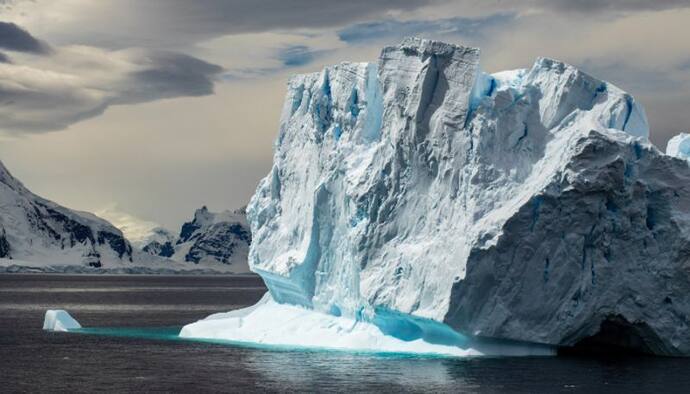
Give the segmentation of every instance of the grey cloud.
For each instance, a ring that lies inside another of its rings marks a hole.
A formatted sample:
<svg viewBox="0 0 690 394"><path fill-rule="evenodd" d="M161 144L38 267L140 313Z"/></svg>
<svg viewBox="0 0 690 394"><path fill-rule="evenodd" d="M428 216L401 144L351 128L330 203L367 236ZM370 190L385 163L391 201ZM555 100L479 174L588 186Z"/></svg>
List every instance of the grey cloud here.
<svg viewBox="0 0 690 394"><path fill-rule="evenodd" d="M5 54L1 52L0 53L0 63L11 63L11 61L9 57Z"/></svg>
<svg viewBox="0 0 690 394"><path fill-rule="evenodd" d="M339 38L348 43L365 43L375 40L388 39L392 38L397 40L407 36L422 36L432 38L439 36L457 35L477 38L481 37L486 30L496 27L508 28L518 15L511 13L498 13L487 16L474 18L457 17L433 20L412 20L402 21L391 19L356 24L342 29L338 33Z"/></svg>
<svg viewBox="0 0 690 394"><path fill-rule="evenodd" d="M315 50L305 45L292 45L283 48L278 51L277 57L285 67L296 67L306 65L312 62L329 51L323 50Z"/></svg>
<svg viewBox="0 0 690 394"><path fill-rule="evenodd" d="M130 76L133 88L125 93L122 99L125 103L131 103L135 101L150 101L162 98L185 96L202 96L212 94L213 92L215 78L223 71L222 67L185 54L158 51L149 53L146 57L149 64L144 70L133 72Z"/></svg>
<svg viewBox="0 0 690 394"><path fill-rule="evenodd" d="M69 25L56 24L48 26L53 42L69 44L76 43L112 48L123 48L137 46L161 48L178 48L192 45L198 42L229 34L251 33L292 29L331 28L346 25L350 23L382 17L393 11L409 11L436 2L435 0L289 0L191 0L104 0L79 5L80 9ZM127 18L116 18L112 15L127 15Z"/></svg>
<svg viewBox="0 0 690 394"><path fill-rule="evenodd" d="M108 51L95 48L82 47L77 50L66 48L56 48L54 56L45 57L39 64L5 65L0 68L0 129L6 133L39 132L63 129L78 121L100 115L111 105L139 103L165 98L207 95L213 93L214 81L223 68L193 57L178 53L143 50Z"/></svg>
<svg viewBox="0 0 690 394"><path fill-rule="evenodd" d="M0 48L13 51L34 53L37 54L46 54L50 52L50 48L48 45L32 36L30 33L13 23L4 22L0 22Z"/></svg>
<svg viewBox="0 0 690 394"><path fill-rule="evenodd" d="M678 8L686 8L690 7L690 3L686 0L585 0L543 0L539 3L546 8L564 11L573 11L583 13L595 13L604 11L608 11L617 13L622 12L671 9Z"/></svg>

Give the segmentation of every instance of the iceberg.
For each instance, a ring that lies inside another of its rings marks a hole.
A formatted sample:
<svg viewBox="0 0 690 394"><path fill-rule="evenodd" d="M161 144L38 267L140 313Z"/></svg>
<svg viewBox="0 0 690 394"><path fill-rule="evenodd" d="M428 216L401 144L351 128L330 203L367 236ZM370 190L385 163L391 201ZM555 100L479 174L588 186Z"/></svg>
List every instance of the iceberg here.
<svg viewBox="0 0 690 394"><path fill-rule="evenodd" d="M690 134L686 133L680 133L669 140L667 144L666 150L666 154L675 157L687 160L690 160Z"/></svg>
<svg viewBox="0 0 690 394"><path fill-rule="evenodd" d="M66 332L73 329L78 329L82 327L67 311L63 310L47 310L45 314L44 321L43 330L49 331L60 332Z"/></svg>
<svg viewBox="0 0 690 394"><path fill-rule="evenodd" d="M181 336L271 343L360 348L415 349L433 345L452 346L463 355L472 347L458 338L519 341L555 346L609 346L656 354L689 355L690 278L684 268L690 260L690 189L689 166L658 151L648 140L649 128L643 107L628 93L562 62L540 57L531 68L490 74L481 70L479 49L410 37L397 46L384 48L377 63L341 63L313 73L290 78L270 173L261 181L246 211L253 238L249 253L250 268L263 277L271 297L248 311L215 316L183 328Z"/></svg>

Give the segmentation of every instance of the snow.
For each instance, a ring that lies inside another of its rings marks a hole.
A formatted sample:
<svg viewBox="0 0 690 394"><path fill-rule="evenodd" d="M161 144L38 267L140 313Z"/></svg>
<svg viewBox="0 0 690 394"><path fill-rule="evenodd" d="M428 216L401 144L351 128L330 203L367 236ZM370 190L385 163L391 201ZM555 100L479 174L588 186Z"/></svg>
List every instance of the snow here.
<svg viewBox="0 0 690 394"><path fill-rule="evenodd" d="M483 342L470 339L456 333L446 326L435 324L433 329L424 326L421 321L409 324L419 330L419 335L402 339L384 333L380 327L372 323L334 315L315 312L298 306L278 304L267 293L259 303L251 307L226 313L217 314L184 327L180 333L180 337L191 339L220 340L258 345L294 348L310 348L356 352L431 355L460 357L496 355L525 356L545 356L554 354L554 348L532 345Z"/></svg>
<svg viewBox="0 0 690 394"><path fill-rule="evenodd" d="M69 313L64 310L47 310L45 314L44 321L43 330L59 332L66 332L72 329L77 329L82 327Z"/></svg>
<svg viewBox="0 0 690 394"><path fill-rule="evenodd" d="M680 133L669 140L667 144L666 150L666 154L675 157L687 160L690 160L690 134L686 133Z"/></svg>

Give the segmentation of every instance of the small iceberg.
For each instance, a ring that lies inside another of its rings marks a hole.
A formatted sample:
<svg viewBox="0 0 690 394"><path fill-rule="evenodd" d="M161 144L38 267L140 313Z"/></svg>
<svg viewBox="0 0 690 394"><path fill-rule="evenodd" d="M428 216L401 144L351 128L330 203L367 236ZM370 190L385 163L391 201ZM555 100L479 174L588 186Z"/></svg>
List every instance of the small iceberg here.
<svg viewBox="0 0 690 394"><path fill-rule="evenodd" d="M47 331L62 332L68 332L69 330L82 328L81 327L80 323L71 316L67 311L63 310L47 310L45 314L43 329Z"/></svg>

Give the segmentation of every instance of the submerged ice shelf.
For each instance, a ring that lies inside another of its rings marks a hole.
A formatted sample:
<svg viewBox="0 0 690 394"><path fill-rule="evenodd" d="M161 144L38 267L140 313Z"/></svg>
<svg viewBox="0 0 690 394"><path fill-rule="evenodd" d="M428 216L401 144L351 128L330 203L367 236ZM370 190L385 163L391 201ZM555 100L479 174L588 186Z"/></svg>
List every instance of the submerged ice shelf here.
<svg viewBox="0 0 690 394"><path fill-rule="evenodd" d="M436 322L419 320L415 323L408 321L394 333L385 333L385 323L370 322L313 311L300 306L281 304L275 302L268 293L260 302L251 307L226 313L212 315L205 319L186 326L180 331L180 337L192 339L229 340L245 343L285 347L297 349L305 348L346 351L360 353L433 355L458 357L479 356L546 356L555 354L555 348L530 344L502 343L472 339L462 336L446 326ZM407 337L393 336L401 333L407 333ZM401 324L390 321L389 324Z"/></svg>
<svg viewBox="0 0 690 394"><path fill-rule="evenodd" d="M555 348L546 346L470 339L456 333L449 328L435 327L436 330L445 330L445 335L430 338L404 339L385 334L380 327L371 323L315 312L296 306L277 304L267 293L262 300L254 306L226 313L220 313L184 327L179 333L167 327L146 329L125 327L84 328L65 310L47 310L43 327L45 331L163 340L185 340L277 350L310 350L341 351L362 354L445 357L510 356L555 356Z"/></svg>

